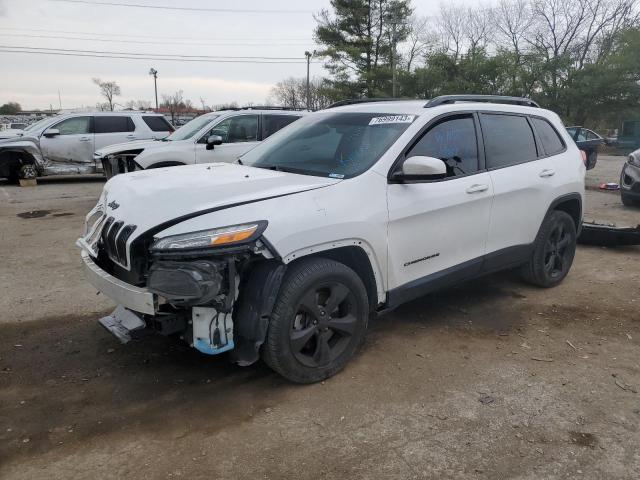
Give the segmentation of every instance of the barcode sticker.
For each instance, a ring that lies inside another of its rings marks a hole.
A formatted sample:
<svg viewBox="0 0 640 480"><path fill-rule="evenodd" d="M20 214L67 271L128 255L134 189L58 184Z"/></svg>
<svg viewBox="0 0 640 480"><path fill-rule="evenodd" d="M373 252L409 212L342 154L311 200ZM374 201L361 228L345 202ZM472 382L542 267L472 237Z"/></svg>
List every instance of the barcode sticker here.
<svg viewBox="0 0 640 480"><path fill-rule="evenodd" d="M389 115L391 116L375 117L371 119L369 125L395 124L398 123L412 123L415 118L415 115Z"/></svg>

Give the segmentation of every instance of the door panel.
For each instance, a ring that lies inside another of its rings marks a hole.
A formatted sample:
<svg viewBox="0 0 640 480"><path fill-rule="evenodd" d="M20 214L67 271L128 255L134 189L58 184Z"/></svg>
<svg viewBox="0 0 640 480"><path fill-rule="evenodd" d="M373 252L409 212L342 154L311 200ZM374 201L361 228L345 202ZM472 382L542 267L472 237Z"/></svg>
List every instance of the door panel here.
<svg viewBox="0 0 640 480"><path fill-rule="evenodd" d="M481 118L487 165L489 169L494 190L494 200L487 242L487 254L506 248L530 244L534 241L543 218L550 203L553 190L555 171L549 158L537 158L544 155L536 144L528 119L524 116L483 114Z"/></svg>
<svg viewBox="0 0 640 480"><path fill-rule="evenodd" d="M408 184L391 184L388 188L389 228L389 273L390 289L407 283L474 259L479 259L484 255L487 231L490 216L493 193L490 176L486 171L478 174L440 182Z"/></svg>
<svg viewBox="0 0 640 480"><path fill-rule="evenodd" d="M92 132L91 116L69 118L49 127L60 131L59 135L47 137L43 134L40 138L40 146L45 162L45 170L49 173L87 173L93 170L94 136Z"/></svg>
<svg viewBox="0 0 640 480"><path fill-rule="evenodd" d="M421 183L389 184L387 192L389 215L388 239L389 249L389 289L396 288L448 269L466 269L471 263L475 271L479 270L482 257L485 253L486 238L493 197L493 189L489 173L480 170L481 158L477 137L478 125L472 114L456 114L440 120L429 128L408 152L404 158L419 155L441 159L447 165L447 178L436 181Z"/></svg>

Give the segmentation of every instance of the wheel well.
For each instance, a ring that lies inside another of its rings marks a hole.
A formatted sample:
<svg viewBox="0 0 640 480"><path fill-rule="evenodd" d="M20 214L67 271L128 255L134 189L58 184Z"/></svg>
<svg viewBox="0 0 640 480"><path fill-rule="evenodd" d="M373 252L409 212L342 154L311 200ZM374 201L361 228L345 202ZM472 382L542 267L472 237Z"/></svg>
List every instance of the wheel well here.
<svg viewBox="0 0 640 480"><path fill-rule="evenodd" d="M19 170L20 166L24 164L36 164L35 160L31 154L21 151L15 150L11 151L0 152L0 177L9 178L13 173L17 174L17 170Z"/></svg>
<svg viewBox="0 0 640 480"><path fill-rule="evenodd" d="M373 311L378 303L377 290L374 272L367 254L362 248L355 246L347 246L318 252L300 257L293 261L292 264L303 259L312 258L327 258L344 264L356 272L363 282L366 289L371 310Z"/></svg>
<svg viewBox="0 0 640 480"><path fill-rule="evenodd" d="M581 217L582 216L580 199L575 198L565 200L561 201L553 206L553 210L563 211L570 215L574 221L577 230L580 227Z"/></svg>

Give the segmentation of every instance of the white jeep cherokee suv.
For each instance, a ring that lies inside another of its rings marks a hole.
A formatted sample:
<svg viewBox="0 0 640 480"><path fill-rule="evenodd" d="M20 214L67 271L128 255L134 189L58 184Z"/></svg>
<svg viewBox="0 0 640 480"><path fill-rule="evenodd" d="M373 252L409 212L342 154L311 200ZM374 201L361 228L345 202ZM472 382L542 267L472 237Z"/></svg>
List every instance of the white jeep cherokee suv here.
<svg viewBox="0 0 640 480"><path fill-rule="evenodd" d="M161 141L146 141L118 144L96 151L95 161L102 164L107 178L123 173L145 169L185 165L197 163L232 162L260 142L290 123L302 117L306 112L286 109L278 107L249 107L208 113L192 120Z"/></svg>
<svg viewBox="0 0 640 480"><path fill-rule="evenodd" d="M137 172L108 180L97 206L87 215L86 235L78 241L89 282L120 305L100 323L126 343L136 330L146 328L166 335L177 334L205 355L229 351L233 360L245 366L261 357L275 370L293 382L316 382L337 373L352 357L364 338L370 314L386 310L437 289L499 270L518 267L529 282L544 287L556 286L567 275L573 260L582 217L585 167L580 153L557 115L524 98L461 95L439 97L429 101L348 102L307 116L279 132L244 155L237 164L218 163Z"/></svg>

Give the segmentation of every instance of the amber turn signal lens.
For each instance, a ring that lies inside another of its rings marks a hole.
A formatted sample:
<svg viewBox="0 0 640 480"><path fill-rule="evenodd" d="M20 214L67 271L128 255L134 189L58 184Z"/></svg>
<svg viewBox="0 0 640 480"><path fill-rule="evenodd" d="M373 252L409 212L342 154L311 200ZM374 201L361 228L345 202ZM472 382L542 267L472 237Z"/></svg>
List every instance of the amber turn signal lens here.
<svg viewBox="0 0 640 480"><path fill-rule="evenodd" d="M256 230L258 226L256 225L250 228L243 230L227 233L222 234L216 237L212 238L211 245L219 245L240 242L247 239L253 235Z"/></svg>

